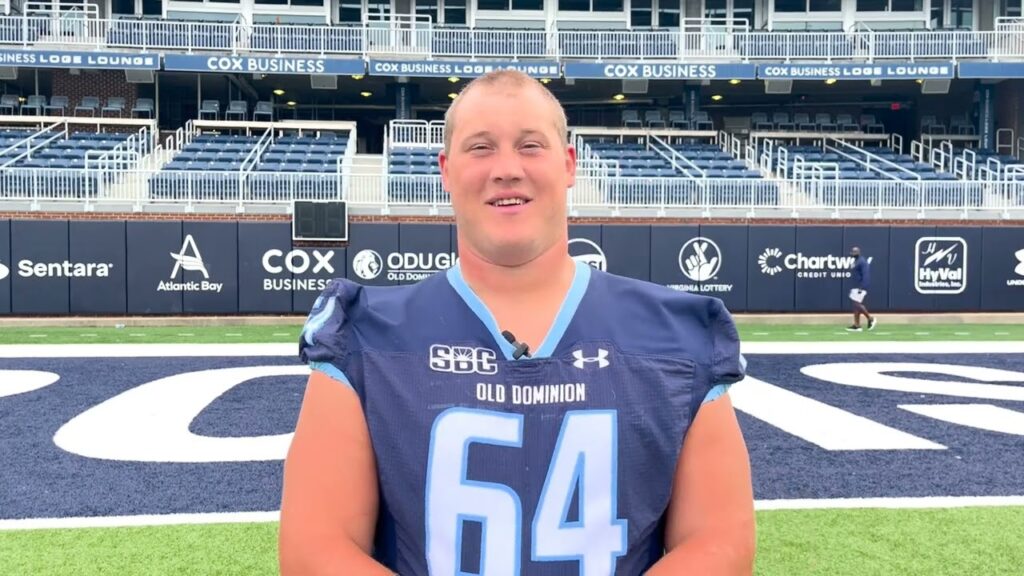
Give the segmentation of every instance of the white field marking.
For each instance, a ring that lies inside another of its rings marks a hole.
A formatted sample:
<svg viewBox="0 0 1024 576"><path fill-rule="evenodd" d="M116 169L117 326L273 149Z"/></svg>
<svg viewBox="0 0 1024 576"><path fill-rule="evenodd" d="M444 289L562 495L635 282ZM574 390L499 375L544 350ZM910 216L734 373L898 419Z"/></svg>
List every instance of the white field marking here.
<svg viewBox="0 0 1024 576"><path fill-rule="evenodd" d="M193 336L196 334L192 333L178 333L177 336Z"/></svg>
<svg viewBox="0 0 1024 576"><path fill-rule="evenodd" d="M240 523L262 523L279 521L280 511L261 512L209 513L92 517L39 518L0 520L0 531L43 529L99 528ZM868 509L911 509L1024 506L1024 496L952 496L948 497L918 497L902 498L898 497L830 499L791 499L757 500L754 508L758 510Z"/></svg>
<svg viewBox="0 0 1024 576"><path fill-rule="evenodd" d="M755 509L760 510L861 509L875 508L882 509L909 509L1024 506L1024 496L951 496L947 497L914 497L826 499L793 499L761 500L755 501Z"/></svg>
<svg viewBox="0 0 1024 576"><path fill-rule="evenodd" d="M240 337L243 335L240 333L227 333L226 336L233 337Z"/></svg>
<svg viewBox="0 0 1024 576"><path fill-rule="evenodd" d="M920 336L925 336L930 335L930 332L916 332L913 334Z"/></svg>
<svg viewBox="0 0 1024 576"><path fill-rule="evenodd" d="M995 332L994 335L999 336L1008 336L1011 334L1007 332Z"/></svg>
<svg viewBox="0 0 1024 576"><path fill-rule="evenodd" d="M31 338L46 338L49 336L46 334L32 334L28 336Z"/></svg>
<svg viewBox="0 0 1024 576"><path fill-rule="evenodd" d="M60 377L58 374L49 372L28 370L6 370L0 369L0 398L20 394L37 390L50 385L58 381Z"/></svg>
<svg viewBox="0 0 1024 576"><path fill-rule="evenodd" d="M810 334L807 332L794 332L794 335L801 336L807 336Z"/></svg>
<svg viewBox="0 0 1024 576"><path fill-rule="evenodd" d="M880 336L887 336L892 335L892 332L877 332L876 334Z"/></svg>
<svg viewBox="0 0 1024 576"><path fill-rule="evenodd" d="M271 335L276 336L291 336L294 334L288 333L274 333Z"/></svg>
<svg viewBox="0 0 1024 576"><path fill-rule="evenodd" d="M933 405L898 405L901 409L947 422L1000 433L1024 436L1024 413L988 404L937 404Z"/></svg>
<svg viewBox="0 0 1024 576"><path fill-rule="evenodd" d="M218 357L298 356L297 344L286 343L236 344L191 344L183 343L155 344L24 344L0 345L0 358L116 358L139 357ZM957 341L947 342L939 341L917 342L901 341L895 342L877 341L831 342L742 342L743 354L837 354L842 355L872 353L890 354L911 353L934 354L1011 353L1024 353L1024 341L995 341L985 342Z"/></svg>
<svg viewBox="0 0 1024 576"><path fill-rule="evenodd" d="M91 333L86 333L84 334L80 334L80 337L97 337L98 335L99 334Z"/></svg>
<svg viewBox="0 0 1024 576"><path fill-rule="evenodd" d="M0 531L9 530L87 528L125 527L148 526L213 524L232 523L252 523L277 522L281 514L277 511L262 512L207 513L152 515L81 517L0 520Z"/></svg>
<svg viewBox="0 0 1024 576"><path fill-rule="evenodd" d="M758 336L766 336L770 335L770 332L754 332L751 334Z"/></svg>
<svg viewBox="0 0 1024 576"><path fill-rule="evenodd" d="M127 335L130 337L143 337L148 335L144 333L143 333L131 333Z"/></svg>
<svg viewBox="0 0 1024 576"><path fill-rule="evenodd" d="M954 332L954 335L961 336L970 336L971 333L969 332Z"/></svg>

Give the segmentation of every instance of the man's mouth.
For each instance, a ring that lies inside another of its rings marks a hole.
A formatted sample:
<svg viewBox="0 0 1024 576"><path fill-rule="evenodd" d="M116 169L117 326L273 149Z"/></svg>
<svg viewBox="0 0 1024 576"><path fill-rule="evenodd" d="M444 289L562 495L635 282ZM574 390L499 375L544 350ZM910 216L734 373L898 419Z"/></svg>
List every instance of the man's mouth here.
<svg viewBox="0 0 1024 576"><path fill-rule="evenodd" d="M517 197L511 197L509 198L502 198L488 202L490 205L498 207L513 206L524 205L530 202L530 200L525 198Z"/></svg>

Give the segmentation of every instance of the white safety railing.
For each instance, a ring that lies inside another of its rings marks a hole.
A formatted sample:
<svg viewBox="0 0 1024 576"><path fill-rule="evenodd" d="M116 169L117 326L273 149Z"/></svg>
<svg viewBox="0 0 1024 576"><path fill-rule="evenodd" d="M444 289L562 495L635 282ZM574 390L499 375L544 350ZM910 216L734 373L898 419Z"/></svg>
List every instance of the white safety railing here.
<svg viewBox="0 0 1024 576"><path fill-rule="evenodd" d="M414 147L437 148L443 146L443 137L444 121L408 120L393 120L388 123L386 135L386 141L393 147Z"/></svg>
<svg viewBox="0 0 1024 576"><path fill-rule="evenodd" d="M336 25L248 24L240 15L230 22L201 22L151 18L99 18L95 3L43 3L37 10L17 15L0 15L0 44L30 45L40 43L87 48L123 48L138 51L167 50L189 52L201 51L370 56L456 57L474 59L582 58L600 62L622 60L685 64L728 61L830 62L941 61L968 59L1005 60L1024 59L1024 26L1019 19L1000 19L994 31L929 30L875 31L862 24L848 31L752 31L743 20L684 19L678 30L558 30L551 21L542 29L509 29L497 30L435 25L428 16L391 14L373 17L356 26ZM644 77L679 77L681 71L663 66L653 66Z"/></svg>

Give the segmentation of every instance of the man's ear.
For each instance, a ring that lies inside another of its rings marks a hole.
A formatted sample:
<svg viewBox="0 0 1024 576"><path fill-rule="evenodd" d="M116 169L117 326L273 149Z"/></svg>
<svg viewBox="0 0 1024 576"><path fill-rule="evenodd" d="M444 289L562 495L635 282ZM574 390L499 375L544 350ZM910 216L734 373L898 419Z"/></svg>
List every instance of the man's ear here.
<svg viewBox="0 0 1024 576"><path fill-rule="evenodd" d="M569 179L568 187L575 187L576 173L577 168L576 163L577 155L576 150L573 145L568 145L566 151L566 168L568 175L568 181Z"/></svg>

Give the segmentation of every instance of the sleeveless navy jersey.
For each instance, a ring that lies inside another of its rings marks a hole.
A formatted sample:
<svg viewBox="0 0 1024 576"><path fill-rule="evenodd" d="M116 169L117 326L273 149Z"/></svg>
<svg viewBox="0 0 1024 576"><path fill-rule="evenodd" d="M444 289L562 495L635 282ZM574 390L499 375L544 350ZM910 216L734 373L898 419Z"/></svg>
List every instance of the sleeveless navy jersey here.
<svg viewBox="0 0 1024 576"><path fill-rule="evenodd" d="M366 288L346 280L334 280L316 302L300 338L301 359L353 388L361 400L377 461L381 505L374 558L403 576L507 575L572 576L640 575L663 555L663 528L675 470L685 434L703 401L743 377L745 368L735 327L721 301L608 274L578 262L573 284L547 337L530 357L513 358L514 349L504 338L489 311L463 280L458 265L411 286Z"/></svg>

